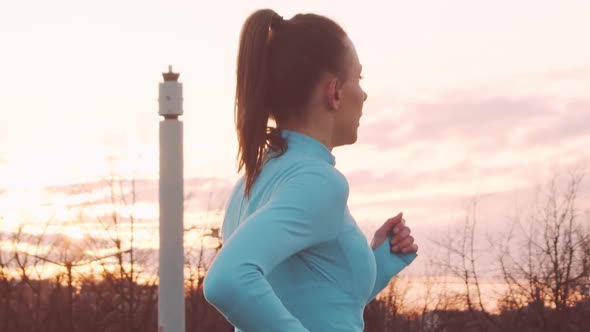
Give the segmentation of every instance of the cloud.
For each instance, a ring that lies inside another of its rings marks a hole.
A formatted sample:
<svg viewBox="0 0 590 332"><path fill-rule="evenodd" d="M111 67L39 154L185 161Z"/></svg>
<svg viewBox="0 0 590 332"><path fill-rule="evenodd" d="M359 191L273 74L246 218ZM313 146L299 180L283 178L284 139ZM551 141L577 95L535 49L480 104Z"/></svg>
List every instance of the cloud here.
<svg viewBox="0 0 590 332"><path fill-rule="evenodd" d="M351 204L363 215L385 217L392 206L399 206L414 214L426 217L435 213L448 213L452 202L460 202L472 196L503 192L508 193L527 188L544 179L555 169L572 169L581 163L588 163L590 159L585 147L590 145L590 98L515 97L501 96L489 97L466 93L456 93L433 100L403 102L381 98L373 102L365 113L359 132L359 140L349 158L350 167L344 172L351 186ZM353 162L362 159L363 163Z"/></svg>
<svg viewBox="0 0 590 332"><path fill-rule="evenodd" d="M590 80L590 67L576 67L574 68L564 69L551 71L544 74L544 78L551 81L572 80Z"/></svg>
<svg viewBox="0 0 590 332"><path fill-rule="evenodd" d="M184 189L185 195L188 199L187 204L192 209L198 209L219 208L224 204L233 186L231 179L216 177L207 178L203 177L194 177L185 179L184 184ZM62 186L54 186L46 188L52 194L62 194L70 196L79 196L70 207L79 207L100 204L110 204L111 197L108 191L93 196L91 193L109 188L109 181L103 180ZM135 179L136 203L158 203L159 199L159 193L158 189L159 183L159 179ZM131 180L123 180L121 183L115 181L113 184L116 194L124 193L126 195L125 199L129 202L131 198L132 184Z"/></svg>
<svg viewBox="0 0 590 332"><path fill-rule="evenodd" d="M541 125L530 132L525 138L524 142L529 145L546 145L563 143L563 141L570 139L575 139L582 136L590 136L590 100L581 100L568 103L561 112L555 112Z"/></svg>
<svg viewBox="0 0 590 332"><path fill-rule="evenodd" d="M380 149L387 148L394 149L412 144L428 142L434 143L446 140L465 140L465 142L479 142L483 144L495 143L500 146L506 144L509 138L509 134L522 127L541 120L557 112L551 100L543 98L520 98L500 97L480 98L468 96L454 96L433 101L423 101L408 103L402 106L402 112L381 112L379 118L360 128L359 139L360 145L371 145ZM375 108L386 107L388 105L375 105Z"/></svg>
<svg viewBox="0 0 590 332"><path fill-rule="evenodd" d="M357 192L364 193L394 192L395 191L408 193L429 186L433 189L437 186L442 185L455 184L459 185L463 183L469 182L473 183L479 181L483 178L489 179L499 177L520 176L519 170L508 166L491 166L479 165L474 161L466 158L445 167L436 167L436 165L429 169L419 169L415 170L410 167L401 170L397 169L390 170L384 173L378 173L369 169L356 169L346 173L346 177L351 187Z"/></svg>

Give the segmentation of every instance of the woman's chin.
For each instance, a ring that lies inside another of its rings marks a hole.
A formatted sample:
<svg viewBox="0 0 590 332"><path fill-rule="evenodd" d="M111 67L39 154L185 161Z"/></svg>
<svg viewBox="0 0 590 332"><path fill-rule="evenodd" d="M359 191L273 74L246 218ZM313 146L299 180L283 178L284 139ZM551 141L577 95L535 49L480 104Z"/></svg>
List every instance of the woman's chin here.
<svg viewBox="0 0 590 332"><path fill-rule="evenodd" d="M358 138L358 133L356 129L351 135L349 140L347 141L350 141L346 144L353 144L357 142Z"/></svg>
<svg viewBox="0 0 590 332"><path fill-rule="evenodd" d="M346 145L350 145L356 143L358 139L358 127L356 127L351 130L350 130L346 133L342 133L334 144L334 147Z"/></svg>

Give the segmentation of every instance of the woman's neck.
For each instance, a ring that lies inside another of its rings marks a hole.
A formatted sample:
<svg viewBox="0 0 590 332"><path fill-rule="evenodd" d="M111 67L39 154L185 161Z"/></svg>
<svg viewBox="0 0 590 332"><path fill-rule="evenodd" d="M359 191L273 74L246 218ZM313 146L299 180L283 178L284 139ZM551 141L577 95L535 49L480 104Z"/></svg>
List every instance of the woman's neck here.
<svg viewBox="0 0 590 332"><path fill-rule="evenodd" d="M333 148L332 143L332 133L330 129L324 128L319 128L318 126L302 125L297 126L291 125L285 125L280 127L280 129L285 129L297 132L314 138L323 144L331 152Z"/></svg>

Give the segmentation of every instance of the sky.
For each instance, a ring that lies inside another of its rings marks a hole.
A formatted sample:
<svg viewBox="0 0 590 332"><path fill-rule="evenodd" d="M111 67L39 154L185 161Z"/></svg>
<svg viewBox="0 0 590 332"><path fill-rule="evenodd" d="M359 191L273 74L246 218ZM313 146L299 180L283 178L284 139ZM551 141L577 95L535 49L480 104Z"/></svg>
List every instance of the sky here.
<svg viewBox="0 0 590 332"><path fill-rule="evenodd" d="M8 230L25 221L45 220L51 216L68 218L68 207L83 198L70 193L81 184L89 185L110 173L140 179L140 213L147 219L157 217L158 133L158 83L170 64L179 73L184 91L184 143L186 191L193 193L189 218L205 214L212 193L215 206L221 207L236 177L236 139L233 120L233 97L235 86L235 63L240 26L249 14L259 8L273 8L286 19L301 11L324 14L341 24L354 42L363 67L363 88L368 92L356 145L335 148L336 165L347 177L351 190L348 206L368 237L383 221L403 210L419 244L425 243L432 231L461 219L472 196L486 197L482 205L483 222L491 226L510 215L516 201L527 201L531 190L556 173L588 168L590 158L590 44L585 40L590 32L590 3L586 1L447 1L443 2L375 1L212 1L205 3L198 1L20 1L0 3L0 73L0 219ZM579 200L583 212L590 208L590 191L586 181ZM146 230L146 242L157 243L157 238ZM70 230L68 234L78 237L83 230Z"/></svg>

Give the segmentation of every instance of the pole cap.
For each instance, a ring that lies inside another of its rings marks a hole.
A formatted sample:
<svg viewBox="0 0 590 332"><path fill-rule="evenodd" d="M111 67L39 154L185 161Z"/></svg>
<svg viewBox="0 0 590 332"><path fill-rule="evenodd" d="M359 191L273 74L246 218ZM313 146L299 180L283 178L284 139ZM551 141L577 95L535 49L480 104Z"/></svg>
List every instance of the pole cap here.
<svg viewBox="0 0 590 332"><path fill-rule="evenodd" d="M178 81L178 76L179 78L180 73L174 73L172 70L172 65L169 65L168 68L168 72L166 73L162 73L163 77L165 82L174 81Z"/></svg>

